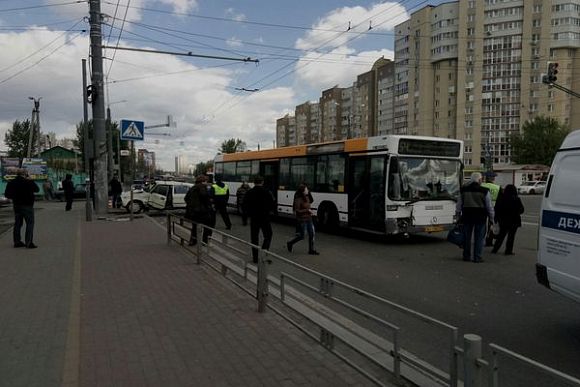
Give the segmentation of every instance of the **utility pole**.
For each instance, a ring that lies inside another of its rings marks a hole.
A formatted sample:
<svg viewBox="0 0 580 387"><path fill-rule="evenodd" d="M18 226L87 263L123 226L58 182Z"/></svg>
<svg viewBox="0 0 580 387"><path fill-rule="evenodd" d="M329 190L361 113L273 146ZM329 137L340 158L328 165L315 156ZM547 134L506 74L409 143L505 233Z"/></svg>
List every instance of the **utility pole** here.
<svg viewBox="0 0 580 387"><path fill-rule="evenodd" d="M88 97L87 86L86 63L86 59L82 59L82 70L83 92L83 135L84 171L89 177L86 181L86 192L85 209L86 221L92 221L92 197L91 193L93 192L93 176L92 169L90 166L90 160L91 158L89 154L90 144L88 125Z"/></svg>
<svg viewBox="0 0 580 387"><path fill-rule="evenodd" d="M32 158L32 146L35 133L37 136L36 143L37 141L37 151L40 152L40 134L39 115L39 111L40 101L41 97L38 98L30 97L28 98L34 102L29 130L29 134L27 154L27 158Z"/></svg>
<svg viewBox="0 0 580 387"><path fill-rule="evenodd" d="M106 108L107 117L106 121L107 141L107 154L108 176L108 181L110 181L114 174L113 148L112 144L113 142L113 131L112 127L111 114L110 105Z"/></svg>
<svg viewBox="0 0 580 387"><path fill-rule="evenodd" d="M102 18L100 0L89 0L90 24L91 57L92 69L91 79L93 92L92 99L93 126L96 155L94 155L95 161L95 208L98 215L103 216L107 213L108 197L107 164L107 150L105 116L103 70L101 18Z"/></svg>

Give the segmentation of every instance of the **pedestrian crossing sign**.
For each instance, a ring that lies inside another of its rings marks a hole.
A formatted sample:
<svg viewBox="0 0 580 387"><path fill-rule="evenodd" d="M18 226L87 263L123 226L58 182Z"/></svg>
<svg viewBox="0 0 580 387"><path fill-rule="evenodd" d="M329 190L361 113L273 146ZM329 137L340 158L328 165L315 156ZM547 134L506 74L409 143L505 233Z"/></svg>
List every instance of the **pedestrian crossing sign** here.
<svg viewBox="0 0 580 387"><path fill-rule="evenodd" d="M127 140L140 141L144 140L144 122L140 121L128 120L121 120L121 140Z"/></svg>

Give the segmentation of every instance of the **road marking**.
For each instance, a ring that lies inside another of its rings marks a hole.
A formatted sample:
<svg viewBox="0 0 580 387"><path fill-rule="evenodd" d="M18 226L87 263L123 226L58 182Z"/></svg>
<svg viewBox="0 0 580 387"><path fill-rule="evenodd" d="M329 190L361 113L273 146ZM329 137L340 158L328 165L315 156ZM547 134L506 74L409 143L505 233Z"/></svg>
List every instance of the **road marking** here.
<svg viewBox="0 0 580 387"><path fill-rule="evenodd" d="M66 387L79 386L80 356L80 303L81 281L81 225L78 223L77 235L74 250L71 294L70 307L68 322L68 333L66 341L64 365L62 375L62 386Z"/></svg>

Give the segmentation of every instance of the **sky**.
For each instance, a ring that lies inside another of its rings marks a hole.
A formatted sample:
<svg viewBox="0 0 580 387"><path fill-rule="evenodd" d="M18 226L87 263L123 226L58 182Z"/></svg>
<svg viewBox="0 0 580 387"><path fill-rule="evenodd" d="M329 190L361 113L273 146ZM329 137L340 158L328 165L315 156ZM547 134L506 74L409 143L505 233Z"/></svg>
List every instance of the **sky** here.
<svg viewBox="0 0 580 387"><path fill-rule="evenodd" d="M106 104L110 107L113 120L131 119L145 122L145 126L162 124L171 116L176 125L167 128L145 129L145 140L134 145L156 152L158 166L168 171L174 170L174 156L183 155L191 163L212 160L223 140L240 137L250 149L272 148L275 138L276 119L293 112L295 105L319 99L322 90L336 86L349 87L359 74L367 71L380 56L393 60L393 27L407 19L413 11L442 1L408 1L291 0L100 0L104 16L103 33L104 51L104 73L106 77ZM58 138L75 137L75 127L83 118L81 59L89 60L88 2L73 0L0 0L0 150L5 150L4 135L15 120L30 118L33 104L29 97L40 98L40 124L42 132L54 132ZM143 49L229 58L215 59L121 50L113 47ZM258 59L259 63L243 62L244 58Z"/></svg>

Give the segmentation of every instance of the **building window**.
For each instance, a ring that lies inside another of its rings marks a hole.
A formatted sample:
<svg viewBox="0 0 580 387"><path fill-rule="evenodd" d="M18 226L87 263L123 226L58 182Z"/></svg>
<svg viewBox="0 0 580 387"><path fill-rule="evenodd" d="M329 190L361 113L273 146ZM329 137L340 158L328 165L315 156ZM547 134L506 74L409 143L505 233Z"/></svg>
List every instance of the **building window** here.
<svg viewBox="0 0 580 387"><path fill-rule="evenodd" d="M554 110L554 105L552 104L548 104L548 112L553 112Z"/></svg>

